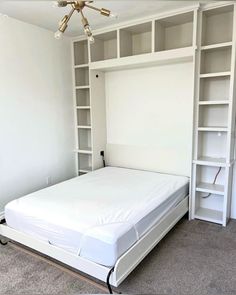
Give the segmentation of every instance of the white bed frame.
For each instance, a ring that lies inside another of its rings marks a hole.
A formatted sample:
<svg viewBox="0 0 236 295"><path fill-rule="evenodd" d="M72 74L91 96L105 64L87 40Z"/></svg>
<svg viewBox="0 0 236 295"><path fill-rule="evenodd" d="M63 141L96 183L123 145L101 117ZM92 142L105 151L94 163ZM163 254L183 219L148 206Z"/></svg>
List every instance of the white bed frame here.
<svg viewBox="0 0 236 295"><path fill-rule="evenodd" d="M106 282L108 281L108 289L110 284L115 287L118 287L143 259L158 243L174 226L188 211L188 204L189 198L188 196L179 203L176 207L172 209L152 228L117 260L112 273L111 268L100 265L81 257L39 240L29 235L13 229L4 224L0 224L0 235L10 240L15 241L48 256L61 262L73 268L89 275L101 281Z"/></svg>

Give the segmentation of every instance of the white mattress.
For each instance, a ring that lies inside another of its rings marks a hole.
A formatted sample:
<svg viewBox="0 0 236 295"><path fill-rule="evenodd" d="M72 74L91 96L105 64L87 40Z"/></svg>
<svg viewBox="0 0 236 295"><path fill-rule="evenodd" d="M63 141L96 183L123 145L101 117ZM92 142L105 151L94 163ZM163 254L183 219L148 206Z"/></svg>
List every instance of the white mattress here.
<svg viewBox="0 0 236 295"><path fill-rule="evenodd" d="M108 266L113 266L119 257L166 214L169 210L178 204L188 193L188 185L189 179L186 177L169 175L151 172L111 167L107 167L82 176L78 177L28 195L8 203L5 208L5 216L8 226L76 254L100 264Z"/></svg>

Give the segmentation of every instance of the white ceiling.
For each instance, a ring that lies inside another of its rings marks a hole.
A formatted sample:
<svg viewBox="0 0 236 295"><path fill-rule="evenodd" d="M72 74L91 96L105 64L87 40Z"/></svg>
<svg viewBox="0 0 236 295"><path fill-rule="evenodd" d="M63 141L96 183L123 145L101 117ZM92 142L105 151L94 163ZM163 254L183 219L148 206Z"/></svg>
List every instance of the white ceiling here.
<svg viewBox="0 0 236 295"><path fill-rule="evenodd" d="M168 1L142 0L144 1L136 0L118 0L114 1L112 0L102 1L94 1L93 5L101 8L102 7L112 10L113 13L118 13L118 19L107 18L92 10L88 9L83 11L89 20L92 29L100 28L109 25L141 17L163 12L181 7L188 6L200 2L198 1ZM54 31L56 31L59 20L69 11L70 7L63 8L53 7L53 1L40 1L34 0L23 1L19 0L15 1L4 0L0 0L0 13L6 14L11 17ZM79 16L78 15L73 15L67 30L67 35L76 36L82 33L82 29Z"/></svg>

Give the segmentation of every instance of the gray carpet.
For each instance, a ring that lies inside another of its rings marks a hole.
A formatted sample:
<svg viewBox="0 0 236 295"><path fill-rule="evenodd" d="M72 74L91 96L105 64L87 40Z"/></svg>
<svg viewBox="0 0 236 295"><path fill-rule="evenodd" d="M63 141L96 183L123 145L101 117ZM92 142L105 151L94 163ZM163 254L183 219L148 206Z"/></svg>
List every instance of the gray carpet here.
<svg viewBox="0 0 236 295"><path fill-rule="evenodd" d="M116 291L124 293L143 294L167 294L172 295L183 294L205 295L203 294L216 295L236 295L236 221L231 221L226 229L213 224L197 221L189 221L182 219L176 226L159 244L120 286ZM43 260L16 249L14 245L0 246L0 294L70 294L93 293L105 293L105 289L86 281L82 280L78 275L51 264Z"/></svg>

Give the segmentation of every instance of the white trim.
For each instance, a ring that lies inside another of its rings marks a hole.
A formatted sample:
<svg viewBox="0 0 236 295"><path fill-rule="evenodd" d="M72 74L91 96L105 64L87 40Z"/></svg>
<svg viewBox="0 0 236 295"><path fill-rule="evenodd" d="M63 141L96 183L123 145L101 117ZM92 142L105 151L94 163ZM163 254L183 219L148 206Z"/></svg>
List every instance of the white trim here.
<svg viewBox="0 0 236 295"><path fill-rule="evenodd" d="M189 197L188 196L172 209L152 228L138 241L116 261L115 267L110 279L111 285L118 287L120 284L142 260L158 243L188 211L188 201ZM61 262L106 283L107 276L110 270L110 268L95 263L84 258L71 253L40 240L4 225L0 225L0 235L24 245Z"/></svg>

